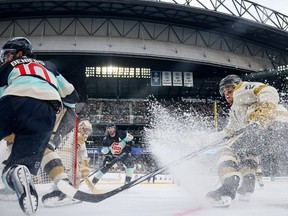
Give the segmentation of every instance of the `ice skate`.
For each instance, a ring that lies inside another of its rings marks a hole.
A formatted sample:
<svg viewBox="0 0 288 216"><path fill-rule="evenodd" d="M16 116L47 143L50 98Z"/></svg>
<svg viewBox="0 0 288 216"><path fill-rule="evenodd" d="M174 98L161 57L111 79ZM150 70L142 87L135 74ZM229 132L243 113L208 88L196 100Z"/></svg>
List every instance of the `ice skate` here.
<svg viewBox="0 0 288 216"><path fill-rule="evenodd" d="M16 192L18 199L19 204L23 212L27 215L32 215L37 211L38 205L38 195L32 182L30 173L27 167L26 167L22 165L18 165L18 166L10 168L11 169L7 171L6 178L8 185Z"/></svg>
<svg viewBox="0 0 288 216"><path fill-rule="evenodd" d="M45 207L55 207L80 203L81 201L68 198L65 194L56 188L53 191L42 196L42 202Z"/></svg>
<svg viewBox="0 0 288 216"><path fill-rule="evenodd" d="M226 179L221 187L214 191L209 192L206 196L206 197L209 202L211 206L216 207L229 207L231 204L236 195L236 191L239 185L239 177L237 176L233 176Z"/></svg>
<svg viewBox="0 0 288 216"><path fill-rule="evenodd" d="M249 202L254 191L255 187L255 175L251 174L249 174L245 176L244 175L242 183L237 192L239 195L238 200L241 201Z"/></svg>

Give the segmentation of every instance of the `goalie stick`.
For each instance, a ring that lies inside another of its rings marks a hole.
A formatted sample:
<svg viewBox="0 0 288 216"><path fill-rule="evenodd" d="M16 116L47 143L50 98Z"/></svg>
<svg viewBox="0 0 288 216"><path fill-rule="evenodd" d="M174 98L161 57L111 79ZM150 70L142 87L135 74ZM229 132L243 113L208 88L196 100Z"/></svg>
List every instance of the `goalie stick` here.
<svg viewBox="0 0 288 216"><path fill-rule="evenodd" d="M216 141L200 149L188 154L173 162L167 165L157 169L154 171L143 176L120 187L108 192L100 194L90 194L76 189L67 182L63 180L60 180L57 185L58 189L60 190L70 198L79 200L87 202L96 203L100 202L125 190L135 186L158 174L159 174L171 167L177 165L181 163L197 156L200 154L205 152L215 147L223 147L227 145L229 146L233 143L246 132L242 130L236 132L234 136L227 136Z"/></svg>

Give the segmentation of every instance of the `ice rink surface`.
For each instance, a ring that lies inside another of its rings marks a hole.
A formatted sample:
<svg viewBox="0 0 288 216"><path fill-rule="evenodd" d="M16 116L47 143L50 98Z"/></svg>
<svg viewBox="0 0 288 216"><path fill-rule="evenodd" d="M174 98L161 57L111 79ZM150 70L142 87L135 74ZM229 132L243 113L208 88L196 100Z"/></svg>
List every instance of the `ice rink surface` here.
<svg viewBox="0 0 288 216"><path fill-rule="evenodd" d="M257 184L256 190L250 202L241 202L235 199L229 208L217 208L209 207L201 195L193 194L180 186L176 184L141 184L119 194L105 200L99 203L82 203L53 208L45 208L40 201L38 210L36 215L43 216L49 216L53 215L62 216L79 216L83 215L90 216L158 216L288 216L288 182L265 182L264 188L260 188ZM1 216L19 216L24 215L20 209L16 201L0 201L0 208ZM110 186L101 185L102 189L109 189Z"/></svg>

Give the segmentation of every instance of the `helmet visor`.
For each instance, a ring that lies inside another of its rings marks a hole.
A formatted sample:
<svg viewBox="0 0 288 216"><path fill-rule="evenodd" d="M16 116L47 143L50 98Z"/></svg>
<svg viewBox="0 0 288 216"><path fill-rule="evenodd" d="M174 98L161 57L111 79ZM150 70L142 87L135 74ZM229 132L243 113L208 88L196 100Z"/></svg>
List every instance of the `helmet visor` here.
<svg viewBox="0 0 288 216"><path fill-rule="evenodd" d="M10 55L8 54L16 54L17 49L16 51L16 49L2 49L0 53L0 59L1 63L4 63L6 58Z"/></svg>

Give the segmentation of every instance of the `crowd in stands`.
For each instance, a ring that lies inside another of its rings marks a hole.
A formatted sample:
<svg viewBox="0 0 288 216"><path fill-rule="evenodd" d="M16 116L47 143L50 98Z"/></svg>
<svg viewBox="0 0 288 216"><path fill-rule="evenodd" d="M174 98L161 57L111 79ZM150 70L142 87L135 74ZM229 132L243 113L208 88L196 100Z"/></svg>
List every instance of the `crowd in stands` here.
<svg viewBox="0 0 288 216"><path fill-rule="evenodd" d="M113 122L117 124L142 124L144 125L149 124L151 115L150 116L149 108L150 102L147 100L95 100L92 99L87 101L84 106L80 113L81 118L89 120L92 124L96 124L105 125L109 122ZM214 116L213 102L199 102L183 100L172 100L174 99L164 100L165 99L158 101L166 108L180 112L187 112L197 116L210 117ZM217 111L219 116L226 114L226 112L221 105Z"/></svg>

